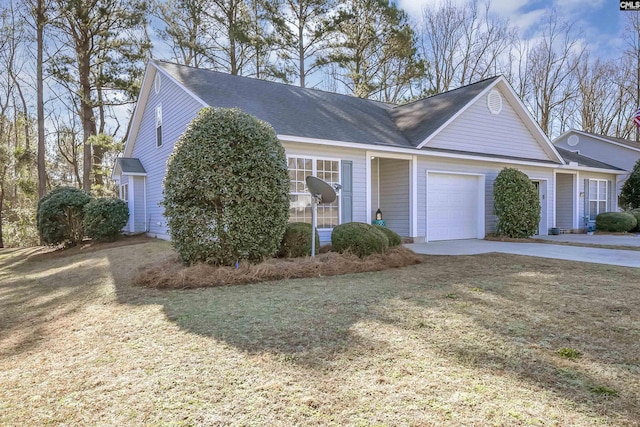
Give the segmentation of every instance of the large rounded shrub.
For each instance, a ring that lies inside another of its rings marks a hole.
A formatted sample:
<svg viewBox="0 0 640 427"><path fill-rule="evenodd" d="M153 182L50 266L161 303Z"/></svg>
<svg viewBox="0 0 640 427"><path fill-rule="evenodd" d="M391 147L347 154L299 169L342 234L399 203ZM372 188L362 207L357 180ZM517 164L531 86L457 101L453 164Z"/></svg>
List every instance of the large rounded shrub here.
<svg viewBox="0 0 640 427"><path fill-rule="evenodd" d="M297 222L287 224L287 225L284 235L282 239L278 253L278 257L294 258L307 256L311 256L311 252L312 240L311 242L312 225L308 223ZM315 249L317 254L320 247L319 235L316 229L315 236Z"/></svg>
<svg viewBox="0 0 640 427"><path fill-rule="evenodd" d="M173 245L184 263L206 262L215 265L234 265L237 260L259 261L274 254L278 249L288 221L289 195L289 180L285 153L272 127L267 123L237 109L203 108L178 141L169 159L164 184L164 206Z"/></svg>
<svg viewBox="0 0 640 427"><path fill-rule="evenodd" d="M536 233L540 220L541 208L537 189L526 174L516 169L510 168L504 168L498 175L494 182L494 210L498 218L496 231L498 235L516 238L530 237Z"/></svg>
<svg viewBox="0 0 640 427"><path fill-rule="evenodd" d="M62 244L68 246L72 246L83 239L84 235L83 222L85 205L91 201L91 196L84 191L73 187L58 187L47 194L39 201L37 211L37 220L38 230L43 243L50 245L55 245Z"/></svg>
<svg viewBox="0 0 640 427"><path fill-rule="evenodd" d="M619 198L619 206L623 209L629 210L632 209L640 208L640 158L636 163L631 173L623 185L621 191Z"/></svg>
<svg viewBox="0 0 640 427"><path fill-rule="evenodd" d="M338 253L349 252L360 257L376 253L386 253L389 247L389 241L384 233L372 225L364 223L352 222L339 225L333 228L331 237L332 249Z"/></svg>
<svg viewBox="0 0 640 427"><path fill-rule="evenodd" d="M632 230L630 230L636 232L640 231L640 208L636 208L628 211L626 212L632 215L636 218L637 223L636 227Z"/></svg>
<svg viewBox="0 0 640 427"><path fill-rule="evenodd" d="M596 218L596 231L617 232L624 232L631 231L636 228L637 222L636 217L630 213L622 212L608 212L599 214Z"/></svg>
<svg viewBox="0 0 640 427"><path fill-rule="evenodd" d="M402 241L402 239L399 234L398 234L389 228L378 225L373 225L375 228L379 230L385 234L389 241L389 247L395 247L401 245Z"/></svg>
<svg viewBox="0 0 640 427"><path fill-rule="evenodd" d="M84 218L83 223L85 234L92 239L97 240L116 240L120 235L129 218L129 212L127 203L122 200L114 198L98 198L90 201L84 208Z"/></svg>

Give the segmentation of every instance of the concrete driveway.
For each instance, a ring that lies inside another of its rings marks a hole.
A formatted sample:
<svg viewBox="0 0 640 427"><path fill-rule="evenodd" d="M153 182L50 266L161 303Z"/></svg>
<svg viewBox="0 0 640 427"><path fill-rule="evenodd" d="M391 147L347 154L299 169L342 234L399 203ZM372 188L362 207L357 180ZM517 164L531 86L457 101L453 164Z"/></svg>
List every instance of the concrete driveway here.
<svg viewBox="0 0 640 427"><path fill-rule="evenodd" d="M640 268L640 251L630 250L603 249L599 248L558 245L543 243L526 243L500 242L474 239L466 240L441 241L418 244L408 244L404 246L417 253L431 255L471 255L495 252L583 262L604 264ZM609 245L613 244L607 242L622 241L616 245L627 246L640 246L640 237L630 236L591 236L583 235L584 238L600 238L596 244ZM552 238L561 238L564 236L548 236ZM581 236L579 235L564 235L568 236ZM580 241L571 241L576 244ZM594 240L589 242L594 245ZM556 240L560 241L570 241L568 240Z"/></svg>

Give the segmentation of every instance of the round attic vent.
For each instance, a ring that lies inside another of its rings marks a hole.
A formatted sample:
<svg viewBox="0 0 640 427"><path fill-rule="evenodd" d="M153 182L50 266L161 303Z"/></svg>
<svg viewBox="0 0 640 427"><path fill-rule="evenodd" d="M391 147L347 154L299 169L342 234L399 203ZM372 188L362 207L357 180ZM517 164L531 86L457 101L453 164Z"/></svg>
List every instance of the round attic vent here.
<svg viewBox="0 0 640 427"><path fill-rule="evenodd" d="M154 80L154 86L155 92L157 95L160 91L161 85L161 77L159 73L157 73Z"/></svg>
<svg viewBox="0 0 640 427"><path fill-rule="evenodd" d="M576 135L572 135L568 138L567 143L570 146L575 146L577 145L579 141L579 137Z"/></svg>
<svg viewBox="0 0 640 427"><path fill-rule="evenodd" d="M499 92L495 89L490 91L487 97L487 104L488 108L492 114L500 114L502 107L502 98Z"/></svg>

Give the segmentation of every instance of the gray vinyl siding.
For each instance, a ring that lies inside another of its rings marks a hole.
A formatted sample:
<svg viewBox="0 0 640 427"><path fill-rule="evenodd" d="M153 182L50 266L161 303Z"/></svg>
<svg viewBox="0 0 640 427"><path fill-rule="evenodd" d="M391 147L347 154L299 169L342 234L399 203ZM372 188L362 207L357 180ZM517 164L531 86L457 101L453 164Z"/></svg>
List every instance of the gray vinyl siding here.
<svg viewBox="0 0 640 427"><path fill-rule="evenodd" d="M327 146L302 143L287 142L283 143L287 156L295 156L334 159L352 161L352 221L357 222L366 222L367 218L366 213L366 155L365 150ZM321 244L331 243L331 229L319 229Z"/></svg>
<svg viewBox="0 0 640 427"><path fill-rule="evenodd" d="M531 159L551 160L507 100L503 96L503 106L500 114L493 114L488 110L486 96L479 99L451 123L424 147L438 148L488 154L508 156Z"/></svg>
<svg viewBox="0 0 640 427"><path fill-rule="evenodd" d="M640 157L640 151L635 150L607 142L581 134L574 134L579 137L578 144L574 146L568 145L567 140L574 133L569 133L553 142L555 145L570 151L576 151L580 154L624 170L625 171L632 171L635 164ZM622 187L628 176L625 172L621 172L622 175L619 176L615 185L616 189L616 195L620 194Z"/></svg>
<svg viewBox="0 0 640 427"><path fill-rule="evenodd" d="M133 214L134 226L134 233L142 232L146 231L145 204L145 198L144 177L138 176L132 176L130 180L130 198L133 196L134 216ZM131 192L132 188L134 192Z"/></svg>
<svg viewBox="0 0 640 427"><path fill-rule="evenodd" d="M607 199L607 211L618 211L617 194L612 191L616 176L609 174L586 172L580 172L578 182L579 187L578 216L578 224L579 228L584 228L585 204L585 198L587 197L587 193L585 190L585 180L592 179L604 179L609 181Z"/></svg>
<svg viewBox="0 0 640 427"><path fill-rule="evenodd" d="M572 229L574 226L574 214L573 209L575 193L573 183L574 179L574 175L568 174L562 174L558 173L556 176L556 189L557 193L556 202L556 227L567 229Z"/></svg>
<svg viewBox="0 0 640 427"><path fill-rule="evenodd" d="M380 161L380 208L383 214L387 227L402 236L410 236L409 218L410 214L410 161L406 160L386 159L382 158Z"/></svg>
<svg viewBox="0 0 640 427"><path fill-rule="evenodd" d="M638 151L603 141L580 134L574 134L579 137L578 144L574 146L568 145L567 140L574 133L570 133L555 141L555 145L570 151L576 151L580 154L627 171L631 171L636 162L640 157L640 151Z"/></svg>
<svg viewBox="0 0 640 427"><path fill-rule="evenodd" d="M426 237L426 194L427 190L426 181L427 171L478 174L485 175L485 234L495 233L497 218L494 214L493 195L493 184L498 173L505 167L511 167L522 171L532 179L547 180L547 201L546 205L548 222L548 228L552 227L555 219L553 203L555 195L553 184L553 168L540 168L533 166L525 166L502 163L494 163L454 159L438 159L420 155L418 159L417 205L418 237ZM542 230L543 234L547 234L547 230Z"/></svg>
<svg viewBox="0 0 640 427"><path fill-rule="evenodd" d="M150 92L133 152L131 157L139 158L147 173L146 211L149 222L149 233L164 238L168 238L168 231L163 213L163 209L159 204L162 199L162 185L166 170L166 162L174 147L176 141L203 106L166 77L162 75L162 81L160 93L156 94L152 87ZM156 147L156 138L155 117L156 107L162 103L163 123L162 121L163 143L161 147Z"/></svg>

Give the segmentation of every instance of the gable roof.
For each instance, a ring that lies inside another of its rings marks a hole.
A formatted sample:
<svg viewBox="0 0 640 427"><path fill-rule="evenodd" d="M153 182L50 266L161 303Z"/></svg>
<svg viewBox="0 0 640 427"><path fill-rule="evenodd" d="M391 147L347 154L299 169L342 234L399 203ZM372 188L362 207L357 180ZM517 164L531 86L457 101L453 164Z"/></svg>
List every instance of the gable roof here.
<svg viewBox="0 0 640 427"><path fill-rule="evenodd" d="M414 102L394 107L389 113L397 127L401 130L413 146L417 147L431 135L445 124L465 106L473 100L500 77L496 76L446 92L438 94Z"/></svg>
<svg viewBox="0 0 640 427"><path fill-rule="evenodd" d="M112 174L112 178L119 175L129 175L146 176L147 173L140 160L138 158L116 157Z"/></svg>
<svg viewBox="0 0 640 427"><path fill-rule="evenodd" d="M482 95L498 84L511 102L518 105L518 114L533 136L548 154L551 163L564 163L561 157L502 76L493 77L405 105L395 105L357 97L245 77L151 59L145 73L139 99L132 117L124 155L131 156L146 104L157 71L166 76L204 106L232 108L236 107L271 124L281 139L317 141L332 144L352 143L386 147L392 150L410 150L421 149L427 138L433 138L444 128ZM520 159L527 162L549 163L538 159ZM479 153L466 153L477 158ZM481 154L486 158L497 157Z"/></svg>
<svg viewBox="0 0 640 427"><path fill-rule="evenodd" d="M567 163L574 162L581 166L585 167L594 168L614 170L625 171L619 168L582 155L577 152L572 151L564 149L560 147L556 147L557 150L561 155Z"/></svg>
<svg viewBox="0 0 640 427"><path fill-rule="evenodd" d="M554 144L563 138L572 133L573 133L593 138L604 142L622 146L631 149L635 151L640 151L640 142L635 141L631 141L631 140L592 133L575 129L571 129L561 135L553 141Z"/></svg>
<svg viewBox="0 0 640 427"><path fill-rule="evenodd" d="M231 75L214 71L189 67L155 60L155 64L211 107L238 108L271 124L278 134L291 135L329 140L375 144L410 148L412 147L400 130L395 126L387 111L392 109L394 105L345 95L252 78Z"/></svg>

